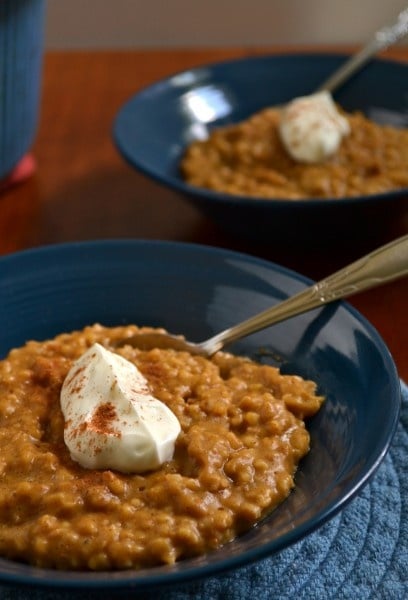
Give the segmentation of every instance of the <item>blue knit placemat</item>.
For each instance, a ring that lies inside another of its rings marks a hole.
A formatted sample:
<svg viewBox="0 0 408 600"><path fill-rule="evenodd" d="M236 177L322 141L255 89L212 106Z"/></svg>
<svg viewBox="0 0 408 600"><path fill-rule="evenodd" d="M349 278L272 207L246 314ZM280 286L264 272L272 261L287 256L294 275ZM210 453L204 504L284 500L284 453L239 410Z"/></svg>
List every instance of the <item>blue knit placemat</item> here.
<svg viewBox="0 0 408 600"><path fill-rule="evenodd" d="M402 600L408 597L408 386L402 382L402 408L400 421L390 450L373 478L343 511L308 537L278 554L247 567L219 576L205 579L150 594L133 592L119 596L124 599L181 600L248 600L294 600ZM91 600L99 597L99 592L68 593L0 587L0 599L5 600L61 600L69 598L80 600Z"/></svg>

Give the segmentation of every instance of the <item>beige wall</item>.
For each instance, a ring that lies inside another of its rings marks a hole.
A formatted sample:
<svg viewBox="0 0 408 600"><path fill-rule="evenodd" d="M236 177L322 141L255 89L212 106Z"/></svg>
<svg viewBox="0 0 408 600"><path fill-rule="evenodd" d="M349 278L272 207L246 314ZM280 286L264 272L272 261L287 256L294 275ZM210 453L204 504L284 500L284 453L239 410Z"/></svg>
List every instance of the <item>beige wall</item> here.
<svg viewBox="0 0 408 600"><path fill-rule="evenodd" d="M384 24L391 23L400 10L408 7L408 0L174 0L47 0L46 44L48 48L114 48L175 46L258 45L326 43L359 43L367 39L371 33Z"/></svg>

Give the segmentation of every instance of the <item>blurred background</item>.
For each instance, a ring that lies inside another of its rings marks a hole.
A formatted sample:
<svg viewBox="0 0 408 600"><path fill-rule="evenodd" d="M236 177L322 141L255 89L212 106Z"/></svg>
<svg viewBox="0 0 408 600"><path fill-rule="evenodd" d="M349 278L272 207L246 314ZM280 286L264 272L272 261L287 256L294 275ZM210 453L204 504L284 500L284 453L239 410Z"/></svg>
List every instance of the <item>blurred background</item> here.
<svg viewBox="0 0 408 600"><path fill-rule="evenodd" d="M363 42L373 32L408 6L407 0L209 0L202 2L195 0L114 0L47 0L46 48L53 49L155 47L169 47L245 45L310 44L351 44Z"/></svg>

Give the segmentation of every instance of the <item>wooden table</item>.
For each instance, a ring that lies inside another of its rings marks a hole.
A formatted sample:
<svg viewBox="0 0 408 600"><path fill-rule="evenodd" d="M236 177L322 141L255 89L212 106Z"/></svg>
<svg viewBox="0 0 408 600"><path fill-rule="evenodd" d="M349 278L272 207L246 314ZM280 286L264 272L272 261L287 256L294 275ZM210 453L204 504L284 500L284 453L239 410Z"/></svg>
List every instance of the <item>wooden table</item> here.
<svg viewBox="0 0 408 600"><path fill-rule="evenodd" d="M35 176L24 183L0 193L0 255L36 245L77 240L118 237L177 240L232 248L269 259L316 279L328 274L378 245L369 240L358 245L345 243L327 252L300 250L276 245L258 245L229 237L182 199L132 170L121 158L113 145L111 135L113 118L123 103L140 88L177 71L216 60L267 52L266 48L233 49L72 52L54 52L46 54L40 126L33 152L38 166ZM372 322L384 339L393 355L402 378L408 381L408 278L355 296L349 301ZM395 230L386 232L381 243L408 232L408 220L405 214L395 226ZM408 47L389 50L385 55L408 61ZM267 51L296 51L300 49L274 48Z"/></svg>

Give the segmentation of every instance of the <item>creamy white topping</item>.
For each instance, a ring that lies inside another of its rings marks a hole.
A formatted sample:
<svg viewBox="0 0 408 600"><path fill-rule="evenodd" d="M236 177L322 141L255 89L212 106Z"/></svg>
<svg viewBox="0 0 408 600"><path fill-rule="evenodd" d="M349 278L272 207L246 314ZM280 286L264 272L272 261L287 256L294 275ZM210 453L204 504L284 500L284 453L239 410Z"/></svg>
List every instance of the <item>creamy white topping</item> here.
<svg viewBox="0 0 408 600"><path fill-rule="evenodd" d="M72 365L63 384L60 398L62 411L65 419L64 440L74 461L88 469L113 469L128 473L142 472L156 468L173 457L175 441L180 431L180 424L173 412L163 403L151 395L147 382L137 367L119 355L109 351L99 344L95 344Z"/></svg>
<svg viewBox="0 0 408 600"><path fill-rule="evenodd" d="M319 163L336 153L340 146L342 139L351 131L347 119L340 114L330 94L326 90L312 95L297 98L292 101L283 109L279 129L281 140L286 150L295 161L307 163Z"/></svg>

